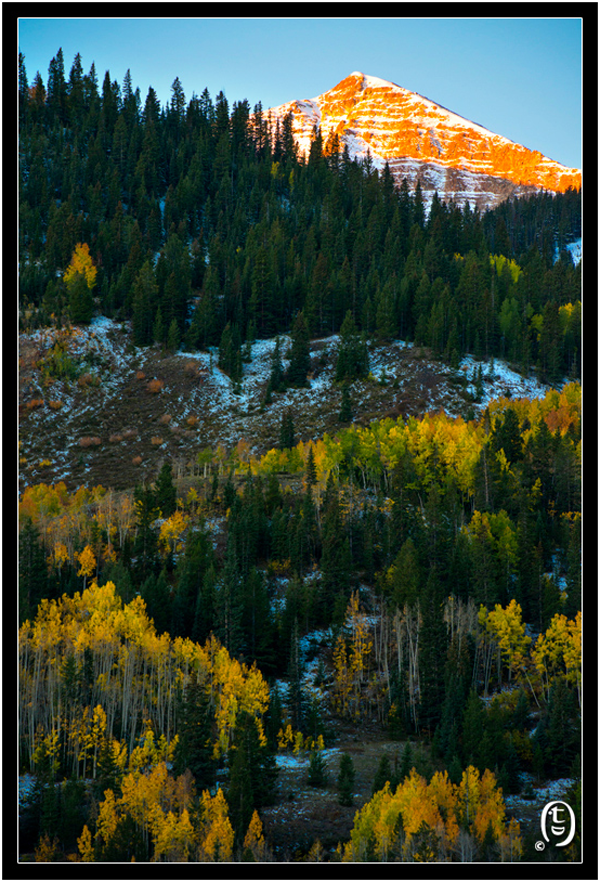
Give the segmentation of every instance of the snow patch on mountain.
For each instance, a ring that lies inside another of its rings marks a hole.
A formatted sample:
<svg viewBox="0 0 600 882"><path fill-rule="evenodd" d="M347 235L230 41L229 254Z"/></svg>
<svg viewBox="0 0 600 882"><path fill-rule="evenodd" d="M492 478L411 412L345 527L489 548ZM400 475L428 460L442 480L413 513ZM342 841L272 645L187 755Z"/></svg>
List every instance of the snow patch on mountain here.
<svg viewBox="0 0 600 882"><path fill-rule="evenodd" d="M369 154L374 168L382 169L387 161L398 184L405 178L412 190L420 181L426 207L436 191L443 200L462 206L468 201L481 210L490 208L509 197L539 190L562 191L571 186L580 186L581 176L577 169L569 169L550 159L455 113L423 96L378 77L355 71L330 90L314 98L291 101L269 110L273 122L291 112L293 133L301 154L308 155L315 127L319 127L324 140L334 131L353 159L362 160Z"/></svg>

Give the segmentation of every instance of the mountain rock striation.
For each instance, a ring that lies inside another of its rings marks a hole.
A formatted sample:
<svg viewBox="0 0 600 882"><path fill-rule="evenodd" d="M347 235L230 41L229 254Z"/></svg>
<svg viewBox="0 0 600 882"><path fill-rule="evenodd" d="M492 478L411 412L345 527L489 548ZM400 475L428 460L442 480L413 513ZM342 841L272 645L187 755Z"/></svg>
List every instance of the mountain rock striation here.
<svg viewBox="0 0 600 882"><path fill-rule="evenodd" d="M420 182L425 204L429 204L435 191L441 199L463 206L467 201L481 210L491 208L506 198L540 190L563 192L570 187L577 189L581 186L581 172L563 165L459 116L426 98L390 82L354 71L330 90L312 99L294 100L269 110L273 124L291 112L293 133L301 153L308 154L316 125L320 130L324 143L336 134L342 150L346 145L351 158L363 159L369 154L374 166L381 169L387 162L397 184L406 179L411 190Z"/></svg>

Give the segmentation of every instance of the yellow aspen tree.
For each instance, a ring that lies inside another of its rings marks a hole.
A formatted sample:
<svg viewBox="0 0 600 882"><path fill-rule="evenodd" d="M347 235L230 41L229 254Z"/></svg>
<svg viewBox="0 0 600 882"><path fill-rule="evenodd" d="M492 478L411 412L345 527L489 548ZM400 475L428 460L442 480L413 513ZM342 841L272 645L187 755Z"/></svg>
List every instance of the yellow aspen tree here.
<svg viewBox="0 0 600 882"><path fill-rule="evenodd" d="M300 731L296 731L294 738L293 754L298 755L303 746L303 741L304 741L302 733Z"/></svg>
<svg viewBox="0 0 600 882"><path fill-rule="evenodd" d="M160 528L158 540L158 545L164 558L170 553L176 553L182 550L183 545L181 539L183 534L188 527L189 519L185 514L178 510L174 514L165 520Z"/></svg>
<svg viewBox="0 0 600 882"><path fill-rule="evenodd" d="M266 848L263 833L262 822L255 808L246 834L243 845L245 851L249 850L255 862L261 862L264 860Z"/></svg>
<svg viewBox="0 0 600 882"><path fill-rule="evenodd" d="M71 262L64 274L63 280L68 291L70 316L71 320L76 323L87 323L91 320L93 312L93 303L91 292L96 283L97 270L92 261L87 243L77 243Z"/></svg>
<svg viewBox="0 0 600 882"><path fill-rule="evenodd" d="M234 832L228 816L228 806L222 791L220 787L213 798L207 790L203 792L201 799L202 820L201 825L199 859L217 862L223 862L231 860L233 852Z"/></svg>
<svg viewBox="0 0 600 882"><path fill-rule="evenodd" d="M532 653L532 657L536 667L542 678L548 695L553 678L563 675L571 685L577 684L578 694L580 698L581 670L581 612L578 612L574 620L570 622L565 615L557 613L553 618L545 633L539 636Z"/></svg>
<svg viewBox="0 0 600 882"><path fill-rule="evenodd" d="M97 269L93 264L92 258L89 253L89 247L87 243L77 243L77 244L72 256L71 262L64 274L63 280L67 286L76 274L83 275L87 284L90 289L94 287L96 283Z"/></svg>
<svg viewBox="0 0 600 882"><path fill-rule="evenodd" d="M504 832L500 836L498 841L500 853L500 860L503 862L519 862L521 858L523 846L519 823L513 818L511 818Z"/></svg>
<svg viewBox="0 0 600 882"><path fill-rule="evenodd" d="M56 569L60 572L62 567L69 559L69 554L66 545L58 540L54 547L53 562Z"/></svg>
<svg viewBox="0 0 600 882"><path fill-rule="evenodd" d="M479 804L475 814L474 822L476 834L482 842L489 827L491 827L494 839L498 839L504 831L505 807L501 791L497 786L495 775L489 769L485 769L480 781L478 797Z"/></svg>
<svg viewBox="0 0 600 882"><path fill-rule="evenodd" d="M92 777L96 778L96 771L98 756L103 741L105 737L107 717L102 705L97 705L93 711L90 733L89 732L90 746L93 751L93 756Z"/></svg>
<svg viewBox="0 0 600 882"><path fill-rule="evenodd" d="M522 608L513 598L504 610L500 604L496 604L493 610L488 613L486 623L487 630L493 634L502 654L508 661L510 674L514 671L517 673L523 669L531 639L525 632L525 625L522 621Z"/></svg>
<svg viewBox="0 0 600 882"><path fill-rule="evenodd" d="M82 862L94 862L94 850L92 842L92 835L86 823L83 828L82 834L77 840L77 842Z"/></svg>
<svg viewBox="0 0 600 882"><path fill-rule="evenodd" d="M564 654L567 682L576 683L579 703L581 705L581 650L582 628L582 616L581 611L578 611L574 620L567 622L567 628L569 636L569 640L565 648Z"/></svg>
<svg viewBox="0 0 600 882"><path fill-rule="evenodd" d="M343 716L346 716L348 709L349 697L351 689L351 680L348 662L348 654L345 640L341 632L337 638L333 653L334 681L333 700L335 710Z"/></svg>
<svg viewBox="0 0 600 882"><path fill-rule="evenodd" d="M179 816L172 811L165 813L157 811L154 816L153 831L154 861L187 862L194 845L195 833L187 809L184 809Z"/></svg>
<svg viewBox="0 0 600 882"><path fill-rule="evenodd" d="M416 833L423 823L432 829L438 831L443 823L433 794L429 788L426 779L413 768L407 777L397 790L395 796L402 814L404 829L406 836L406 844L409 845L410 837Z"/></svg>
<svg viewBox="0 0 600 882"><path fill-rule="evenodd" d="M107 789L104 793L104 801L100 804L95 837L101 848L108 846L117 828L119 817L115 796L112 789Z"/></svg>
<svg viewBox="0 0 600 882"><path fill-rule="evenodd" d="M344 847L342 861L347 862L357 862L371 860L375 853L375 827L382 812L382 806L388 806L391 801L389 782L386 782L385 786L373 795L372 799L356 812L350 840ZM379 829L378 834L381 839L382 833Z"/></svg>
<svg viewBox="0 0 600 882"><path fill-rule="evenodd" d="M91 577L94 573L96 566L96 558L90 545L86 545L80 554L74 554L80 564L80 568L77 574L79 576L83 576L83 588L86 589L87 578Z"/></svg>
<svg viewBox="0 0 600 882"><path fill-rule="evenodd" d="M164 813L159 809L153 813L152 833L153 845L154 849L153 862L159 862L164 858L169 861L169 856L175 848L177 819L175 814L171 811Z"/></svg>
<svg viewBox="0 0 600 882"><path fill-rule="evenodd" d="M286 729L280 728L277 737L278 745L278 749L282 751L287 749L287 748L293 741L293 732L291 724L288 723Z"/></svg>
<svg viewBox="0 0 600 882"><path fill-rule="evenodd" d="M324 851L323 846L318 838L313 844L310 849L307 858L307 862L322 862Z"/></svg>
<svg viewBox="0 0 600 882"><path fill-rule="evenodd" d="M350 621L351 633L351 640L349 664L352 686L354 710L353 716L357 719L362 716L362 688L365 677L366 660L372 648L372 641L368 636L368 628L365 614L359 610L358 592L353 592L348 606L347 615Z"/></svg>

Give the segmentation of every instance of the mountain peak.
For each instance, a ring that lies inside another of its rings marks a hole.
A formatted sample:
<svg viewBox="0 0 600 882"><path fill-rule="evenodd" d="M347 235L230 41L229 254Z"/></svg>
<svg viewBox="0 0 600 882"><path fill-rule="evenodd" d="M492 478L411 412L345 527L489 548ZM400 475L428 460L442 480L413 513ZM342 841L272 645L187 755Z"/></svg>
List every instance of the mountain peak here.
<svg viewBox="0 0 600 882"><path fill-rule="evenodd" d="M387 163L398 184L405 178L413 189L418 180L427 203L436 191L442 199L462 205L467 201L481 209L489 208L509 197L539 190L561 191L582 186L580 170L569 168L466 119L423 96L384 79L359 71L353 71L330 90L314 98L288 102L269 111L275 119L291 112L293 132L301 153L308 154L315 125L319 127L325 140L330 133L337 134L342 145L347 146L350 156L359 160L369 155L374 166L381 169Z"/></svg>

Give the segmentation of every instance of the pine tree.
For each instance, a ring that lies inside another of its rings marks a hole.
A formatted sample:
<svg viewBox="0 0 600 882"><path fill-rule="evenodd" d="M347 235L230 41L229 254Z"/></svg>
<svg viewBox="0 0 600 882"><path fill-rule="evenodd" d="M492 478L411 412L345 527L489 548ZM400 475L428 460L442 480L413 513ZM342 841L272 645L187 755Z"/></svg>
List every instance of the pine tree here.
<svg viewBox="0 0 600 882"><path fill-rule="evenodd" d="M163 568L158 576L152 573L145 579L140 589L140 593L146 604L148 616L153 620L157 633L161 634L172 631L172 599L170 586L168 582L165 568Z"/></svg>
<svg viewBox="0 0 600 882"><path fill-rule="evenodd" d="M197 791L211 787L216 779L216 761L213 755L214 728L212 711L209 696L205 686L194 671L190 676L181 705L181 717L178 731L179 739L175 749L174 760L174 773L181 776L188 768L195 779Z"/></svg>
<svg viewBox="0 0 600 882"><path fill-rule="evenodd" d="M288 410L283 414L280 429L280 449L285 450L292 449L295 445L295 430L293 417L291 411Z"/></svg>
<svg viewBox="0 0 600 882"><path fill-rule="evenodd" d="M176 352L178 350L180 343L180 334L177 320L173 318L169 327L167 338L167 350L172 353Z"/></svg>
<svg viewBox="0 0 600 882"><path fill-rule="evenodd" d="M287 373L287 378L290 384L295 387L303 387L307 385L307 375L310 369L309 331L305 321L303 312L301 310L296 317L292 329L292 342L290 354L290 364Z"/></svg>
<svg viewBox="0 0 600 882"><path fill-rule="evenodd" d="M247 712L241 711L236 719L233 744L229 757L230 765L230 785L227 796L231 819L237 838L241 841L246 833L254 810L273 803L275 792L277 772L273 751L269 744L261 745L256 720Z"/></svg>
<svg viewBox="0 0 600 882"><path fill-rule="evenodd" d="M372 795L384 788L386 783L390 782L390 789L392 789L393 776L391 764L387 753L383 753L379 762L377 770L372 782Z"/></svg>
<svg viewBox="0 0 600 882"><path fill-rule="evenodd" d="M176 511L176 489L173 481L172 466L171 461L167 459L162 465L155 484L154 491L154 497L155 503L161 511L163 518L168 518Z"/></svg>
<svg viewBox="0 0 600 882"><path fill-rule="evenodd" d="M320 788L327 786L328 777L324 760L322 755L322 751L317 750L311 752L309 759L309 768L307 782L311 787Z"/></svg>
<svg viewBox="0 0 600 882"><path fill-rule="evenodd" d="M136 531L133 549L133 555L136 559L134 571L139 584L157 568L157 532L153 525L159 514L154 493L151 488L142 485L135 488L134 495L134 501L136 512Z"/></svg>
<svg viewBox="0 0 600 882"><path fill-rule="evenodd" d="M39 603L42 598L48 596L48 573L44 548L41 542L39 532L32 522L31 518L26 518L19 532L19 618L21 622L28 618L32 618L35 614Z"/></svg>
<svg viewBox="0 0 600 882"><path fill-rule="evenodd" d="M75 323L90 323L93 313L94 303L91 291L96 286L97 269L92 260L87 243L78 243L72 256L71 262L65 272L63 279L66 286L69 300L69 311L71 320Z"/></svg>
<svg viewBox="0 0 600 882"><path fill-rule="evenodd" d="M162 317L162 311L159 304L157 311L154 323L153 330L153 338L155 343L162 345L165 341L165 332L164 323Z"/></svg>
<svg viewBox="0 0 600 882"><path fill-rule="evenodd" d="M133 288L133 303L132 326L134 341L137 345L147 345L152 343L154 338L154 331L155 311L157 307L158 289L152 264L149 260L144 263L137 276Z"/></svg>
<svg viewBox="0 0 600 882"><path fill-rule="evenodd" d="M268 390L267 394L269 399L266 403L270 403L270 397L270 393L276 393L282 391L285 387L284 373L281 358L281 353L280 338L277 336L271 360L271 369L268 386Z"/></svg>
<svg viewBox="0 0 600 882"><path fill-rule="evenodd" d="M358 336L352 312L348 309L340 331L340 345L336 365L335 378L336 382L350 381L367 376L368 370L368 354L366 341Z"/></svg>
<svg viewBox="0 0 600 882"><path fill-rule="evenodd" d="M353 762L351 756L347 753L343 753L340 758L339 771L337 779L338 799L339 804L345 806L349 806L353 805L353 793L355 777L355 771Z"/></svg>
<svg viewBox="0 0 600 882"><path fill-rule="evenodd" d="M432 570L424 591L421 605L422 621L419 638L419 669L420 701L419 716L420 722L432 732L440 721L441 711L444 699L444 678L447 660L447 631L443 617L440 599L441 589L435 573Z"/></svg>

